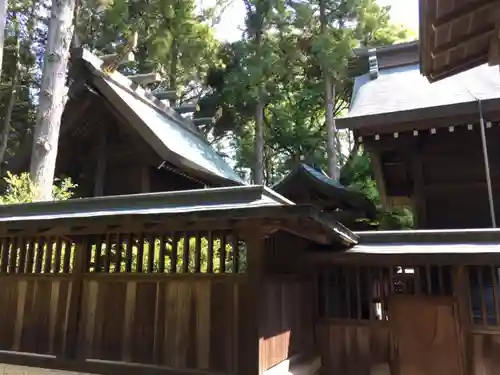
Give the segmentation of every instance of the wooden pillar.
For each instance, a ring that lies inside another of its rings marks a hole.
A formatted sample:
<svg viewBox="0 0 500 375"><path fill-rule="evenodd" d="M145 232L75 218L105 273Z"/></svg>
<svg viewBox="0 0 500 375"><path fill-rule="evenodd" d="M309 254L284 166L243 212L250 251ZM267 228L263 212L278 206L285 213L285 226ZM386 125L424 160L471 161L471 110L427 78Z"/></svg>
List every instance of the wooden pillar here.
<svg viewBox="0 0 500 375"><path fill-rule="evenodd" d="M383 207L387 209L389 206L387 197L385 180L383 172L381 156L380 155L380 151L374 150L370 150L370 156L371 164L375 179L379 192L380 199Z"/></svg>
<svg viewBox="0 0 500 375"><path fill-rule="evenodd" d="M411 160L412 164L413 188L413 192L414 210L416 217L415 221L416 229L426 229L428 224L427 223L427 208L425 192L424 177L424 173L422 155L422 147L414 146Z"/></svg>
<svg viewBox="0 0 500 375"><path fill-rule="evenodd" d="M238 374L245 375L261 375L263 372L261 353L261 320L263 316L263 312L264 278L264 264L265 234L262 227L257 226L247 231L239 236L245 240L247 253L246 282L244 288L244 293L241 293L241 305L238 329L240 337L238 354L239 352Z"/></svg>
<svg viewBox="0 0 500 375"><path fill-rule="evenodd" d="M104 192L104 187L106 174L107 154L106 146L107 134L107 127L103 124L99 129L99 141L97 153L96 171L94 189L94 197L103 196Z"/></svg>
<svg viewBox="0 0 500 375"><path fill-rule="evenodd" d="M82 317L81 311L82 307L83 279L84 273L88 271L89 249L88 237L80 237L76 239L73 261L73 265L70 294L69 295L68 308L66 312L66 319L63 352L63 357L67 359L73 359L77 358L79 351L79 333L80 321Z"/></svg>

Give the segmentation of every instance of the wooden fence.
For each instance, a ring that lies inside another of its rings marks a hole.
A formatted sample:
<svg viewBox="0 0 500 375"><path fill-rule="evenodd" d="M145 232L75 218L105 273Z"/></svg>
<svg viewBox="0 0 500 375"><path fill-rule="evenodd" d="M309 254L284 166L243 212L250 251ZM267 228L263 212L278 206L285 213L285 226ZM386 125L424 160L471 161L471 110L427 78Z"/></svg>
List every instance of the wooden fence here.
<svg viewBox="0 0 500 375"><path fill-rule="evenodd" d="M160 369L191 370L206 370L225 374L246 373L248 344L242 319L248 319L246 304L250 292L245 273L246 263L246 245L231 231L219 232L123 233L69 237L6 237L0 239L0 358L39 358L42 366L73 362L73 369L81 371L95 371L95 366L106 364L138 364Z"/></svg>
<svg viewBox="0 0 500 375"><path fill-rule="evenodd" d="M316 340L322 356L324 374L368 375L378 366L386 367L379 373L388 374L398 374L394 365L398 361L397 345L389 323L391 318L387 310L387 299L394 294L445 296L452 298L456 301L464 345L463 354L467 375L497 375L500 371L500 361L498 355L500 344L500 265L470 266L441 265L437 266L411 264L407 266L339 266L319 268L317 283L318 289L318 299L316 329ZM408 319L420 319L417 315Z"/></svg>

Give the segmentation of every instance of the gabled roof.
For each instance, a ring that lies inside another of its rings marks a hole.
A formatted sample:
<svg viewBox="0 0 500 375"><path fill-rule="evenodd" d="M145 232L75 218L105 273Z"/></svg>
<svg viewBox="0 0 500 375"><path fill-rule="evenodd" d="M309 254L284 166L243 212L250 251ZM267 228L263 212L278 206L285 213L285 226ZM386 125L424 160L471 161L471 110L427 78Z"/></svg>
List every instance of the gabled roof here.
<svg viewBox="0 0 500 375"><path fill-rule="evenodd" d="M73 63L90 72L90 85L96 88L123 116L129 123L162 158L180 168L189 170L208 181L213 181L224 185L245 184L242 180L226 162L211 146L195 126L189 121L183 118L167 105L153 96L152 94L131 81L127 77L116 71L109 75L103 73L100 67L103 61L85 49L77 49L72 53Z"/></svg>
<svg viewBox="0 0 500 375"><path fill-rule="evenodd" d="M364 128L381 125L386 125L452 116L470 115L478 112L477 98L483 101L483 108L485 112L497 109L500 102L500 75L497 67L491 67L483 65L431 84L420 72L419 64L413 64L380 70L377 78L371 78L368 73L356 78L353 97L351 103L349 112L346 117L337 119L337 125L341 128Z"/></svg>
<svg viewBox="0 0 500 375"><path fill-rule="evenodd" d="M301 163L282 180L273 187L274 190L285 197L290 197L299 189L312 196L320 194L325 196L331 201L332 205L336 206L341 209L357 211L364 214L369 218L374 218L376 214L376 209L373 203L361 193L349 189L329 177L322 171L316 169L306 164Z"/></svg>

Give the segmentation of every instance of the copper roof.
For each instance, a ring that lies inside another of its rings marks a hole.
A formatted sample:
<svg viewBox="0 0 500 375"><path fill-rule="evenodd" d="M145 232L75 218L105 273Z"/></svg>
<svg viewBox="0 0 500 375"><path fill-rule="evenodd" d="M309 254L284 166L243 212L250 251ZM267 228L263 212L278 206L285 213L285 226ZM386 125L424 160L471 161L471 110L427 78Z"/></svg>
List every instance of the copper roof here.
<svg viewBox="0 0 500 375"><path fill-rule="evenodd" d="M420 53L421 71L430 81L436 81L488 62L490 54L490 46L495 33L495 22L494 17L499 1L491 0L419 0L420 15L420 31L421 49Z"/></svg>

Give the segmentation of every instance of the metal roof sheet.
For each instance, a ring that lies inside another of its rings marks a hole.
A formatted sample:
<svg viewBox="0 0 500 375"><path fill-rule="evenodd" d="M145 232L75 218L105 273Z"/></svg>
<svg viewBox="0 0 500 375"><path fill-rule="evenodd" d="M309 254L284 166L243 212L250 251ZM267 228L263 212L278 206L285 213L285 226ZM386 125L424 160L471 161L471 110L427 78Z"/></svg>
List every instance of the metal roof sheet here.
<svg viewBox="0 0 500 375"><path fill-rule="evenodd" d="M191 212L223 210L272 206L294 206L294 203L274 192L270 189L262 186L241 186L239 187L232 187L192 190L158 193L130 195L77 199L72 199L65 201L39 202L22 204L0 205L0 222L28 221L41 220L39 221L72 218L84 218L123 215L174 214Z"/></svg>
<svg viewBox="0 0 500 375"><path fill-rule="evenodd" d="M347 123L351 120L366 118L370 116L384 115L384 122L391 122L391 114L417 110L425 111L432 108L459 104L476 102L476 98L481 100L500 99L500 74L498 68L485 65L477 67L434 83L430 83L425 77L421 75L419 65L414 64L394 68L382 69L376 79L372 79L368 73L356 78L354 92L349 111L346 117L337 119L341 128L343 122Z"/></svg>
<svg viewBox="0 0 500 375"><path fill-rule="evenodd" d="M417 254L470 254L493 253L500 253L500 243L462 243L446 244L437 242L435 243L418 244L412 243L403 243L369 244L365 244L361 243L343 252L346 254L371 255L369 254L386 255Z"/></svg>
<svg viewBox="0 0 500 375"><path fill-rule="evenodd" d="M125 76L116 71L107 76L99 69L103 61L86 50L79 50L78 56L86 63L86 67L91 70L93 77L93 82L113 106L127 107L130 111L124 116L139 133L155 150L161 157L181 167L191 169L211 178L215 177L221 182L227 184L246 184L241 178L229 165L212 147L194 125L184 119L168 106L158 100L148 91L133 83Z"/></svg>
<svg viewBox="0 0 500 375"><path fill-rule="evenodd" d="M376 214L376 209L374 205L369 199L365 197L363 193L352 190L346 187L339 182L329 177L322 171L314 168L301 162L297 167L273 187L274 190L286 196L291 187L293 189L298 180L295 178L299 175L305 174L307 181L312 181L315 187L317 187L322 191L327 193L341 208L358 210L363 212L371 218ZM307 184L307 188L311 188L311 184Z"/></svg>

